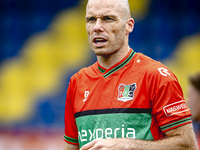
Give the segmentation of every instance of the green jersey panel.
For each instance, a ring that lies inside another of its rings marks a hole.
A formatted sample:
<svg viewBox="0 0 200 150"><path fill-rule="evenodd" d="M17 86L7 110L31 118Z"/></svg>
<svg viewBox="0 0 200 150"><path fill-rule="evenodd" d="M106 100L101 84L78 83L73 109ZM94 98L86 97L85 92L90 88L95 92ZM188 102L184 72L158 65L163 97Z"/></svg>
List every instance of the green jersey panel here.
<svg viewBox="0 0 200 150"><path fill-rule="evenodd" d="M138 139L149 140L153 140L153 137L150 130L151 122L151 114L149 113L113 113L109 114L99 114L83 116L76 118L76 122L78 131L78 136L79 146L81 147L87 143L95 139L100 139L121 138L127 138Z"/></svg>

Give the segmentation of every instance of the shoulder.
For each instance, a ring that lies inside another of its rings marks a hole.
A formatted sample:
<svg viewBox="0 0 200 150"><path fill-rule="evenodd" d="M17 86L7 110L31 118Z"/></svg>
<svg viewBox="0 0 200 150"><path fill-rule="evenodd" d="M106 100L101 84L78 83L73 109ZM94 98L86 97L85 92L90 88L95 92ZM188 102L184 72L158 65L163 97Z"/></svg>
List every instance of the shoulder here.
<svg viewBox="0 0 200 150"><path fill-rule="evenodd" d="M141 65L142 67L147 69L148 67L148 70L153 70L157 68L158 67L163 67L164 65L160 62L153 59L141 53L136 53L135 61Z"/></svg>
<svg viewBox="0 0 200 150"><path fill-rule="evenodd" d="M138 63L140 70L142 70L145 74L147 78L147 79L151 80L155 80L165 82L175 80L177 81L177 79L173 72L166 66L160 62L153 59L141 53L137 53L136 58L135 56L136 60L135 59L136 63Z"/></svg>
<svg viewBox="0 0 200 150"><path fill-rule="evenodd" d="M87 77L92 75L96 73L97 67L97 62L94 63L94 64L88 67L85 67L81 69L71 77L70 81L75 81L81 78Z"/></svg>

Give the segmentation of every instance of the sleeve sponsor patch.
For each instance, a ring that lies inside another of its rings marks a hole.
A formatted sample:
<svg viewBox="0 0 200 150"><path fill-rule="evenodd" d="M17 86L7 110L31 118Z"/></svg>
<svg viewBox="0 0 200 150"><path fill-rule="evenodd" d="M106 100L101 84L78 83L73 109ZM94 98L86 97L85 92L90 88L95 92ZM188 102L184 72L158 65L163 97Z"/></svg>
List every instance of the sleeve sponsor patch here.
<svg viewBox="0 0 200 150"><path fill-rule="evenodd" d="M172 115L184 112L189 111L189 109L187 105L186 105L184 100L182 100L177 102L164 106L163 108L164 112L166 115L167 116L172 116Z"/></svg>

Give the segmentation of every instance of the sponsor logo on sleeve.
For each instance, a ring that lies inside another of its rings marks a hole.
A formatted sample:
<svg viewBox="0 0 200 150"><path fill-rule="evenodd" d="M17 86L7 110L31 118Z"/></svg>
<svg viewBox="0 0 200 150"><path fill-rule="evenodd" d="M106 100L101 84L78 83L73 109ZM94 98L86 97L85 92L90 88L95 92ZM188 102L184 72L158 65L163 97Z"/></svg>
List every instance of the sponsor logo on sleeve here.
<svg viewBox="0 0 200 150"><path fill-rule="evenodd" d="M184 100L182 100L177 102L164 106L163 108L164 112L166 115L167 116L172 116L172 115L184 112L189 111L189 109L187 105L186 105Z"/></svg>

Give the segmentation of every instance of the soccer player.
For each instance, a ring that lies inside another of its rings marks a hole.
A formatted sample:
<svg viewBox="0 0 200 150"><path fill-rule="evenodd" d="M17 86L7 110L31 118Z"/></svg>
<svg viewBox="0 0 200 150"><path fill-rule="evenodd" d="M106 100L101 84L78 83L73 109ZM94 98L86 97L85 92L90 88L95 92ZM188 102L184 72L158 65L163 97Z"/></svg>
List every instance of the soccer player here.
<svg viewBox="0 0 200 150"><path fill-rule="evenodd" d="M97 57L97 62L90 67L81 69L78 73L74 74L70 80L67 92L65 115L65 133L64 138L65 142L65 150L119 150L156 149L183 150L185 149L196 150L197 146L193 130L190 111L185 102L181 88L174 74L162 64L140 53L136 53L129 47L128 42L129 35L133 30L135 21L131 18L128 0L88 0L86 11L86 28L90 44L93 51Z"/></svg>

